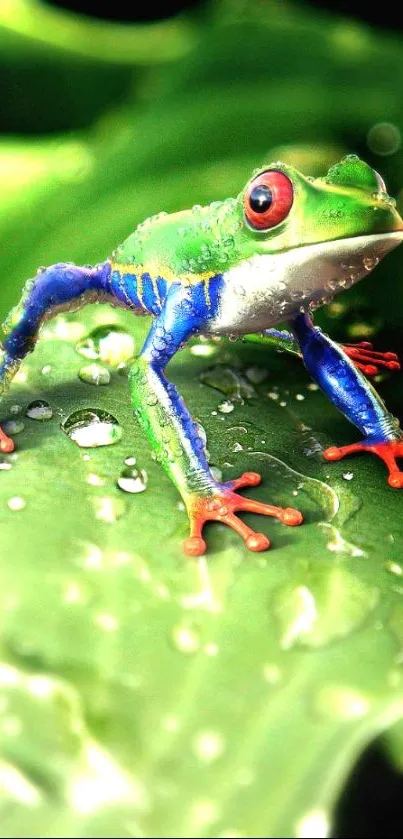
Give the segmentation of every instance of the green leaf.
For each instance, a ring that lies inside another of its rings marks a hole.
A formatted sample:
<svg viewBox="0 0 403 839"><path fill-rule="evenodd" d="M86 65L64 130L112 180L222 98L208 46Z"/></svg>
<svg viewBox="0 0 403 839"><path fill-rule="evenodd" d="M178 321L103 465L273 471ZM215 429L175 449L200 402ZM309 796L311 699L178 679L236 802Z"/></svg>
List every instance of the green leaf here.
<svg viewBox="0 0 403 839"><path fill-rule="evenodd" d="M30 836L207 835L306 836L311 829L323 836L336 798L361 749L375 734L403 715L403 682L396 656L400 650L395 628L403 623L399 561L403 544L399 494L387 489L383 468L369 458L329 466L320 459L321 444L351 439L351 431L319 393L312 390L297 360L268 355L261 348L197 342L177 356L169 371L206 434L211 461L230 479L246 468L262 471L263 483L252 496L301 507L306 524L290 529L264 518L258 525L274 542L268 554L250 555L235 534L218 525L208 528L209 557L188 561L180 550L188 528L176 491L151 458L131 411L125 368L109 367L111 382L106 387L83 382L77 374L89 359L83 356L83 336L100 324L118 324L133 334L139 347L148 322L99 307L48 324L34 354L27 360L3 408L3 415L25 426L16 436L18 450L1 463L0 513L1 603L3 616L1 686L4 817L8 835L23 835L29 814ZM85 408L108 412L119 422L123 436L111 445L81 449L60 427L69 415ZM256 367L268 372L269 379L253 386L255 395L245 401L233 396L231 413L217 411L223 394L200 379L207 367L221 364L256 380ZM144 492L126 493L116 486L127 457L136 457L136 466L147 473L148 484ZM44 399L53 409L53 418L41 422L24 415L33 399Z"/></svg>

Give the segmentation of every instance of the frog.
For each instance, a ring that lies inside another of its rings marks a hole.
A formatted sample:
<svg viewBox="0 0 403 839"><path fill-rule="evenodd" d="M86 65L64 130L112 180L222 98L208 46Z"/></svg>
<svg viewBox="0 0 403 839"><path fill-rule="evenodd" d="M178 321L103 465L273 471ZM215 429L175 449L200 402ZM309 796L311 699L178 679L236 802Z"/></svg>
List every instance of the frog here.
<svg viewBox="0 0 403 839"><path fill-rule="evenodd" d="M166 375L166 368L173 356L195 337L236 338L300 356L312 380L361 434L361 440L345 446L329 445L322 454L326 461L335 461L360 451L379 456L387 468L390 488L403 489L403 474L396 461L403 456L403 432L368 379L382 367L399 369L396 354L376 352L369 343L343 345L334 341L313 323L313 311L331 301L334 296L366 277L403 239L403 222L379 172L355 155L348 155L321 177L306 176L289 163L277 162L261 165L236 197L171 213L161 213L144 221L104 260L92 266L61 263L38 269L36 276L27 282L20 300L3 324L4 337L1 347L0 386L3 393L28 353L32 351L45 321L63 311L72 311L90 303L108 302L139 315L151 315L151 326L139 354L133 359L128 378L134 414L147 437L155 459L162 465L181 495L188 516L190 531L184 542L184 552L193 558L206 554L207 546L202 532L206 522L219 522L235 530L250 551L259 552L270 548L268 535L254 530L238 515L243 512L273 517L289 527L303 524L303 514L293 507L282 507L242 495L238 490L259 485L262 475L249 470L233 480L219 481L210 467L200 425L194 421L178 390ZM11 453L14 441L0 429L0 450Z"/></svg>

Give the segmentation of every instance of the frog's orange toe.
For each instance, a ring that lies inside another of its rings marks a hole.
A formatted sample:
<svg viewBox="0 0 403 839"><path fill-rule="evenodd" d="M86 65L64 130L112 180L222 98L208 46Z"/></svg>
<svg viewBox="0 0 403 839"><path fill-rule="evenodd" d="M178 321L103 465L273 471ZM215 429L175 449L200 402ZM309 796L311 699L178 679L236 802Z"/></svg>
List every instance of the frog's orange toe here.
<svg viewBox="0 0 403 839"><path fill-rule="evenodd" d="M323 455L326 460L335 461L339 460L351 454L362 452L367 452L375 455L381 459L385 464L389 472L388 479L388 483L392 488L399 489L403 488L403 473L399 470L396 462L396 458L403 458L403 438L392 440L386 440L378 443L367 440L338 448L336 447L331 447L324 451Z"/></svg>
<svg viewBox="0 0 403 839"><path fill-rule="evenodd" d="M292 508L283 508L263 503L252 498L242 497L233 489L248 486L256 486L261 482L261 477L258 473L246 472L240 478L212 488L209 495L194 495L190 497L187 505L190 522L191 534L184 544L185 553L190 556L198 556L206 552L206 544L202 536L202 531L205 523L209 521L217 521L230 527L238 533L244 541L245 545L250 551L258 552L270 549L270 540L265 534L256 532L235 514L239 512L248 512L278 518L284 525L293 526L301 524L303 520L302 513Z"/></svg>
<svg viewBox="0 0 403 839"><path fill-rule="evenodd" d="M0 451L4 453L10 453L14 451L15 445L13 440L5 434L5 433L0 427Z"/></svg>
<svg viewBox="0 0 403 839"><path fill-rule="evenodd" d="M184 551L186 555L191 556L199 556L203 555L206 551L206 543L202 537L192 536L194 537L190 537L184 541Z"/></svg>

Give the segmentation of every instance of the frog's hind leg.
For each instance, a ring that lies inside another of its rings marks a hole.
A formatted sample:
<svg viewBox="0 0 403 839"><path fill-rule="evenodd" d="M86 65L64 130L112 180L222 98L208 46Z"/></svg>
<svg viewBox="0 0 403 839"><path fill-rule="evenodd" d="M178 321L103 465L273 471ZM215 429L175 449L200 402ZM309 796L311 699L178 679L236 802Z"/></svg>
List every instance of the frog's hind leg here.
<svg viewBox="0 0 403 839"><path fill-rule="evenodd" d="M292 322L293 330L303 356L305 365L312 377L320 386L333 403L362 433L364 440L342 447L332 446L324 452L325 459L331 461L339 460L348 455L360 452L366 452L377 455L385 464L389 472L388 483L394 488L403 488L403 472L399 470L395 458L403 458L403 434L397 419L390 413L372 386L354 365L348 353L322 333L320 329L313 326L311 319L308 314L301 314ZM396 362L396 358L386 360Z"/></svg>
<svg viewBox="0 0 403 839"><path fill-rule="evenodd" d="M39 270L35 278L28 281L19 304L12 310L3 326L3 331L6 337L2 345L0 364L0 395L17 371L26 355L34 349L41 325L44 321L63 310L74 310L89 302L108 298L109 292L110 263L105 262L93 267L81 267L70 264L61 263ZM15 443L0 429L0 451L11 452Z"/></svg>

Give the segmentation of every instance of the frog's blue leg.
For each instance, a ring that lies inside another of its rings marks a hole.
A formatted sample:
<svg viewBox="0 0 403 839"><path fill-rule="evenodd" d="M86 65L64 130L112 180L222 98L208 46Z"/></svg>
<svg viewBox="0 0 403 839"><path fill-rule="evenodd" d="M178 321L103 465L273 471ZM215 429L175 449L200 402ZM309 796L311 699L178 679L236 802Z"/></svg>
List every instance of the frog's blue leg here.
<svg viewBox="0 0 403 839"><path fill-rule="evenodd" d="M351 453L363 451L368 451L379 456L385 463L389 471L388 483L395 488L403 488L403 472L399 471L396 461L396 457L403 457L403 435L397 419L390 414L375 390L356 367L340 346L336 344L318 328L314 326L308 314L299 314L292 323L293 331L301 351L305 365L309 373L339 410L360 430L364 438L362 442L342 447L331 447L324 452L324 457L328 460L338 460Z"/></svg>
<svg viewBox="0 0 403 839"><path fill-rule="evenodd" d="M298 510L274 507L237 494L234 490L242 487L258 485L261 477L255 473L246 473L237 480L219 484L214 478L207 462L202 438L175 386L167 381L164 372L166 365L181 346L191 335L201 331L208 321L214 289L210 283L209 295L205 295L202 283L193 286L171 285L161 311L154 321L140 355L132 367L130 378L133 406L156 457L163 466L182 496L187 509L190 522L190 536L185 543L185 553L195 556L205 552L206 544L201 534L205 521L218 521L231 527L239 533L251 551L260 551L269 547L269 541L264 534L256 533L234 514L238 511L248 511L276 517L286 524L293 525L301 523L302 517Z"/></svg>
<svg viewBox="0 0 403 839"><path fill-rule="evenodd" d="M394 352L377 352L372 349L372 344L364 341L356 344L342 344L340 345L344 351L353 361L356 367L369 377L377 375L381 367L396 371L400 369L398 357ZM297 342L293 334L286 330L269 329L257 334L249 334L244 336L243 340L249 343L255 343L266 346L301 357L301 352Z"/></svg>
<svg viewBox="0 0 403 839"><path fill-rule="evenodd" d="M4 390L18 369L25 356L33 349L43 321L62 310L75 309L87 302L109 297L110 262L105 262L96 266L79 267L72 264L58 264L45 269L40 269L35 278L27 282L20 302L11 312L3 326L5 337L2 345L0 363L0 394ZM14 447L13 441L0 429L0 451L11 452Z"/></svg>

